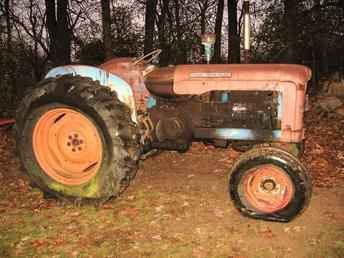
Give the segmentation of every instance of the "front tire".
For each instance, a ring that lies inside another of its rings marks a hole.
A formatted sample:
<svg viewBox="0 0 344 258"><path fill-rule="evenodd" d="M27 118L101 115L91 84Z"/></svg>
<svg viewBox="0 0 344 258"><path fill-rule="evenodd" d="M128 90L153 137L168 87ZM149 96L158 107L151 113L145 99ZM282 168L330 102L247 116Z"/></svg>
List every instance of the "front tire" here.
<svg viewBox="0 0 344 258"><path fill-rule="evenodd" d="M271 147L257 147L243 154L234 165L230 174L229 187L230 196L237 209L244 215L252 218L272 221L287 222L291 220L301 213L307 206L310 200L312 191L311 179L305 168L295 156L282 149Z"/></svg>
<svg viewBox="0 0 344 258"><path fill-rule="evenodd" d="M119 195L126 187L136 173L139 154L139 148L137 142L137 129L135 124L131 121L129 108L118 100L116 93L94 81L88 78L68 75L52 79L45 80L23 100L17 111L17 143L22 163L32 183L37 186L44 192L63 200L80 201L88 200L95 201L104 201L113 196Z"/></svg>

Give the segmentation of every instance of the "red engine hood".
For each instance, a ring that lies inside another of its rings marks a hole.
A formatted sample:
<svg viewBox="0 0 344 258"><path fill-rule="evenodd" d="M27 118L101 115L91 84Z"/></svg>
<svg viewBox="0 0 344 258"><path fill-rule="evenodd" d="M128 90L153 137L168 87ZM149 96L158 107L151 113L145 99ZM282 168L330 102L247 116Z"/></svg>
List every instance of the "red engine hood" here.
<svg viewBox="0 0 344 258"><path fill-rule="evenodd" d="M211 90L219 90L224 88L229 82L232 86L237 83L243 86L244 81L249 82L256 81L262 83L292 82L296 85L306 85L308 80L311 78L311 70L306 66L290 64L212 64L208 65L177 65L174 74L174 92L177 94L199 94Z"/></svg>

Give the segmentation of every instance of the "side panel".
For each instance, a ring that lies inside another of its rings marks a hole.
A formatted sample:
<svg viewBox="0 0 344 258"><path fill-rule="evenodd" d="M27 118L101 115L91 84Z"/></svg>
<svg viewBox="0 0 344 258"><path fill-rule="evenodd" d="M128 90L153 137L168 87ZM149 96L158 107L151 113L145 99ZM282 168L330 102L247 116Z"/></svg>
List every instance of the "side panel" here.
<svg viewBox="0 0 344 258"><path fill-rule="evenodd" d="M99 81L102 86L110 87L109 88L117 93L118 98L130 108L131 112L131 117L134 122L137 123L137 117L135 105L134 96L131 88L129 84L125 81L119 77L115 75L103 70L96 67L89 66L83 65L70 65L64 66L54 68L48 72L45 78L52 78L66 74L79 75L84 77L88 77L95 81Z"/></svg>
<svg viewBox="0 0 344 258"><path fill-rule="evenodd" d="M245 91L275 91L279 93L278 104L278 116L281 121L281 132L279 141L286 142L300 142L304 137L303 119L305 96L305 85L297 85L292 82L284 82L250 81L242 81L238 82L236 81L220 82L209 80L203 82L202 88L200 87L199 82L185 82L184 85L186 90L188 86L193 87L197 85L202 91L207 92L209 88L213 90L224 91L228 90Z"/></svg>

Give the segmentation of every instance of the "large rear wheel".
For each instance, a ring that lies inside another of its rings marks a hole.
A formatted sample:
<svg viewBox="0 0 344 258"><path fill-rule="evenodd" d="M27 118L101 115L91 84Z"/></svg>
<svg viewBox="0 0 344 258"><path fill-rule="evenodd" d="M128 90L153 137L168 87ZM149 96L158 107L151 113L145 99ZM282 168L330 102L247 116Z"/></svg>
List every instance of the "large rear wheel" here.
<svg viewBox="0 0 344 258"><path fill-rule="evenodd" d="M131 121L129 108L119 101L115 93L88 78L68 76L64 76L44 81L23 100L17 112L17 142L22 162L31 181L46 193L64 200L83 201L81 200L103 201L121 193L126 187L135 174L139 155L139 149L137 141L137 129L135 124Z"/></svg>

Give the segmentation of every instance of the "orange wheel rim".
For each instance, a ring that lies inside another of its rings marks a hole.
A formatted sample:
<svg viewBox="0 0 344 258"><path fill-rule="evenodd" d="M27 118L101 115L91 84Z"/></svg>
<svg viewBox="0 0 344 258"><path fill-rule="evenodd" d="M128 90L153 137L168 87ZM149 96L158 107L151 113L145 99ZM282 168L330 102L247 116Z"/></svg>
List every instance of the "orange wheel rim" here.
<svg viewBox="0 0 344 258"><path fill-rule="evenodd" d="M276 166L272 165L262 165L251 169L243 179L243 191L245 199L248 203L252 207L261 212L268 213L272 213L282 209L288 205L293 197L294 193L294 189L293 184L289 176L281 169Z"/></svg>
<svg viewBox="0 0 344 258"><path fill-rule="evenodd" d="M56 108L45 113L40 117L35 126L33 132L33 139L32 141L34 154L40 166L47 175L58 182L67 185L79 185L88 182L97 172L101 164L102 158L102 141L97 129L90 119L78 111L66 108Z"/></svg>

